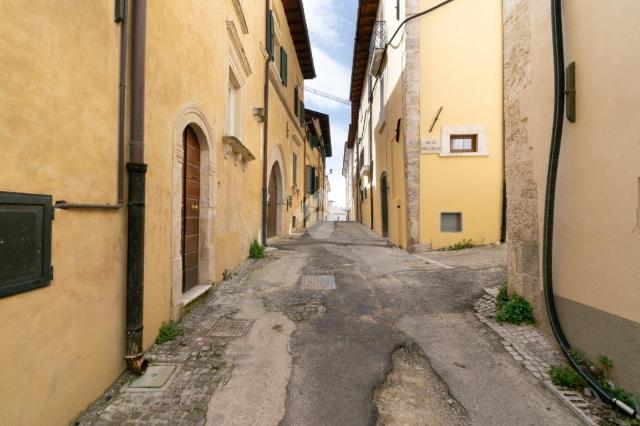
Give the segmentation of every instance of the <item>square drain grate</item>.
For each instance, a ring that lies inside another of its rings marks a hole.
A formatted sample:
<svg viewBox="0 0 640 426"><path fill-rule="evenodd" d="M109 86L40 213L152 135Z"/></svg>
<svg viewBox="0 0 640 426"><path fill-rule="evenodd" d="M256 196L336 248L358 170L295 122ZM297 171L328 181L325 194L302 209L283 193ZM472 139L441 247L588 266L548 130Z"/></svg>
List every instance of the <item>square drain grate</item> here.
<svg viewBox="0 0 640 426"><path fill-rule="evenodd" d="M301 289L310 290L331 290L336 289L336 283L334 275L307 275L302 277L300 287Z"/></svg>
<svg viewBox="0 0 640 426"><path fill-rule="evenodd" d="M216 298L209 303L209 306L213 307L222 306L230 306L236 303L238 299L238 297L236 297L228 295L223 295L225 296L220 296Z"/></svg>
<svg viewBox="0 0 640 426"><path fill-rule="evenodd" d="M253 320L238 320L226 319L222 318L215 323L211 329L210 336L221 337L243 337L252 326L254 322Z"/></svg>

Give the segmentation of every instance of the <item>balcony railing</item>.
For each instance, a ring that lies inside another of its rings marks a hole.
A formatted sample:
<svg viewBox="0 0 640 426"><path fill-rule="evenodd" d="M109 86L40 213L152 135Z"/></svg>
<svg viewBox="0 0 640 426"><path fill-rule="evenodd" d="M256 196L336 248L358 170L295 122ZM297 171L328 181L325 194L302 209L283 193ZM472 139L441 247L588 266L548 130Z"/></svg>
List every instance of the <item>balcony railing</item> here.
<svg viewBox="0 0 640 426"><path fill-rule="evenodd" d="M374 25L373 30L370 47L371 69L371 75L378 75L383 59L383 54L387 41L387 28L386 21L376 21Z"/></svg>

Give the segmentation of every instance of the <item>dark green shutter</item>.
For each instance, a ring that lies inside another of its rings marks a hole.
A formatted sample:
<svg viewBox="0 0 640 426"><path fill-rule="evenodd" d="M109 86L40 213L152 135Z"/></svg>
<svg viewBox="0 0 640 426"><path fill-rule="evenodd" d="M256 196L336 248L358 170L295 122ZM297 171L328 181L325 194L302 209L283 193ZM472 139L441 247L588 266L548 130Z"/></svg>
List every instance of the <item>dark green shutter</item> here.
<svg viewBox="0 0 640 426"><path fill-rule="evenodd" d="M292 160L293 170L292 176L293 178L293 185L296 186L297 186L297 157L295 153L294 152Z"/></svg>
<svg viewBox="0 0 640 426"><path fill-rule="evenodd" d="M274 58L274 21L273 12L269 10L269 17L268 32L269 36L267 42L267 50L272 61Z"/></svg>
<svg viewBox="0 0 640 426"><path fill-rule="evenodd" d="M294 92L294 113L297 117L298 116L299 110L299 101L298 88L296 85Z"/></svg>
<svg viewBox="0 0 640 426"><path fill-rule="evenodd" d="M280 75L282 83L286 86L287 86L288 69L288 60L287 55L285 50L282 46L280 49Z"/></svg>
<svg viewBox="0 0 640 426"><path fill-rule="evenodd" d="M307 177L306 181L307 191L308 194L312 194L315 192L314 187L315 181L315 172L314 174L315 169L311 166L307 166Z"/></svg>

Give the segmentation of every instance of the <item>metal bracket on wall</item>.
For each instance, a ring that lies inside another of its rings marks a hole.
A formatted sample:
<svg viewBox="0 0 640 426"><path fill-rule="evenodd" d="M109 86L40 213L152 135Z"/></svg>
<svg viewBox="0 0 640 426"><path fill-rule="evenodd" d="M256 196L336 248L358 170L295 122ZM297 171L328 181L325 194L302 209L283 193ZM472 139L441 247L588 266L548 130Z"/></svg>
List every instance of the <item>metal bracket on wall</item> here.
<svg viewBox="0 0 640 426"><path fill-rule="evenodd" d="M429 133L431 133L435 125L438 120L443 108L442 106L441 106L438 111L435 117L429 130Z"/></svg>
<svg viewBox="0 0 640 426"><path fill-rule="evenodd" d="M565 92L566 112L567 118L569 122L574 123L576 122L576 91L575 68L575 62L571 62L566 69Z"/></svg>

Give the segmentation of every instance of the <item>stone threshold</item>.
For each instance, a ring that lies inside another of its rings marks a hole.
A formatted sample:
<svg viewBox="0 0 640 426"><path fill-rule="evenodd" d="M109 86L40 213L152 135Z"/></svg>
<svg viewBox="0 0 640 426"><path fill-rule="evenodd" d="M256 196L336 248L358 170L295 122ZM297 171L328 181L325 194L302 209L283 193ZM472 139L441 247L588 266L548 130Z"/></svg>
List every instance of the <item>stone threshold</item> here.
<svg viewBox="0 0 640 426"><path fill-rule="evenodd" d="M181 309L186 307L198 299L212 288L212 284L201 284L194 287L182 295L181 302Z"/></svg>

